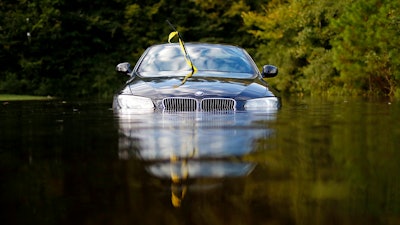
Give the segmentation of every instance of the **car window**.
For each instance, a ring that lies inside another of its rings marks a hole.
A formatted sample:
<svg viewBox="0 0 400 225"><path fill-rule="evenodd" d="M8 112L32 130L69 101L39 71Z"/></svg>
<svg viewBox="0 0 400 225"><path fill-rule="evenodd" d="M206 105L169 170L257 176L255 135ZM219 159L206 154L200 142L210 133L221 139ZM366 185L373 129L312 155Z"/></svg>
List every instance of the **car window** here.
<svg viewBox="0 0 400 225"><path fill-rule="evenodd" d="M218 45L217 46L209 45L190 45L186 47L194 66L200 71L228 72L241 73L249 73L254 74L255 70L252 63L249 58L243 50L235 47ZM152 72L175 71L190 71L191 69L186 61L181 49L179 45L161 45L159 46L155 46L149 49L146 55L143 59L138 69L139 72Z"/></svg>

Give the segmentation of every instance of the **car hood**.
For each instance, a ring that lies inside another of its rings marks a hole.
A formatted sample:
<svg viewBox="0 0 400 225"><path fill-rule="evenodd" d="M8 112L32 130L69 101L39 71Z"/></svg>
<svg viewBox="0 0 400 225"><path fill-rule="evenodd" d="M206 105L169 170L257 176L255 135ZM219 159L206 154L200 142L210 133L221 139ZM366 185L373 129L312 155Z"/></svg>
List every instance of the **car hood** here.
<svg viewBox="0 0 400 225"><path fill-rule="evenodd" d="M274 95L266 86L266 84L262 85L260 80L221 78L195 77L189 78L186 82L182 83L183 79L178 77L160 78L161 77L153 78L143 78L137 77L130 81L123 93L124 94L129 94L161 99L167 97L187 97L204 98L221 97L234 98L238 100L242 99L245 100L251 98L274 96Z"/></svg>

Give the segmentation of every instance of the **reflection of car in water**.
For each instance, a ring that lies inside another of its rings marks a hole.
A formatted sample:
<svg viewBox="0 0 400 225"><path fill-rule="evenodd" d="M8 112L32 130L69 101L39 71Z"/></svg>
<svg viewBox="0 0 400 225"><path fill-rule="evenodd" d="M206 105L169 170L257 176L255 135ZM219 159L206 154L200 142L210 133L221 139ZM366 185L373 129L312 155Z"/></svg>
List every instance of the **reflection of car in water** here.
<svg viewBox="0 0 400 225"><path fill-rule="evenodd" d="M215 183L223 178L247 176L255 167L255 163L243 161L243 156L250 154L254 149L254 140L270 135L271 130L258 126L255 122L258 116L247 113L196 113L159 113L137 114L119 114L119 121L120 138L119 145L119 157L123 160L133 157L138 158L146 162L146 170L152 175L162 179L171 179L172 204L178 207L187 190L190 180L197 179L212 179ZM274 115L270 114L262 116L263 120ZM197 190L202 188L197 186Z"/></svg>

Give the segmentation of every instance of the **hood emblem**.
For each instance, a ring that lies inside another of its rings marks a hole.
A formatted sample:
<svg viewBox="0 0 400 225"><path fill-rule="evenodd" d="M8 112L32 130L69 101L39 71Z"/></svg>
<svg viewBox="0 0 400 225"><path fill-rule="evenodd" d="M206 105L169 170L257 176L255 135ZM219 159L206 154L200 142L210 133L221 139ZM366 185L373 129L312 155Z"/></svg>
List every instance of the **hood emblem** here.
<svg viewBox="0 0 400 225"><path fill-rule="evenodd" d="M203 96L204 94L205 93L201 91L197 91L193 94L196 96Z"/></svg>

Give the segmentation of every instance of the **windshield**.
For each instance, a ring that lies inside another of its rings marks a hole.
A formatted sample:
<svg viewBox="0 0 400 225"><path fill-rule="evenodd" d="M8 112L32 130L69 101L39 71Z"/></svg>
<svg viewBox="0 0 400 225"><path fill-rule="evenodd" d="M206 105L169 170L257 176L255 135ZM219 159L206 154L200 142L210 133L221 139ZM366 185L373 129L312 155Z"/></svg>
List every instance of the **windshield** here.
<svg viewBox="0 0 400 225"><path fill-rule="evenodd" d="M209 45L191 44L185 46L194 66L200 71L225 72L236 73L236 74L240 73L249 74L255 74L256 72L254 68L253 63L248 55L240 48L232 46L218 45ZM145 74L151 74L147 72L153 72L151 76L158 76L157 72L164 74L163 72L172 71L192 71L186 60L179 44L168 44L166 45L161 45L155 46L149 49L140 64L137 72L145 72Z"/></svg>

